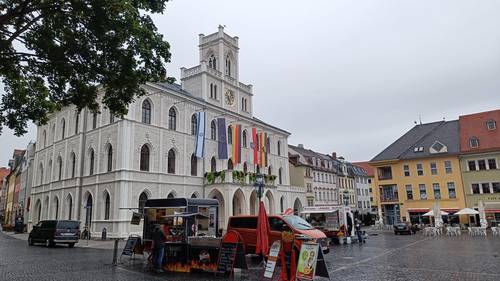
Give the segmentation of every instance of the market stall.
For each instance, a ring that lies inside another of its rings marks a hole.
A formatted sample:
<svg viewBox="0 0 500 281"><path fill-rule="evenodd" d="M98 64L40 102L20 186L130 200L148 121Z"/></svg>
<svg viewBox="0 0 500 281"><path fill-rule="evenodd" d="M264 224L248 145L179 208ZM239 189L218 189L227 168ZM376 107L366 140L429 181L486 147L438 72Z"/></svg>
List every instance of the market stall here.
<svg viewBox="0 0 500 281"><path fill-rule="evenodd" d="M219 228L217 215L219 206L217 200L211 199L177 198L172 199L154 199L146 201L144 211L144 228L143 233L144 247L145 251L151 251L152 247L152 237L153 233L158 226L168 229L167 240L165 243L165 263L163 267L166 271L183 272L189 272L197 270L215 272L217 268L217 261L221 239L217 234Z"/></svg>
<svg viewBox="0 0 500 281"><path fill-rule="evenodd" d="M339 232L343 232L341 236L349 236L347 233L346 219L348 224L353 221L353 215L349 207L339 206L314 206L312 207L304 207L300 214L314 227L324 232L326 236L330 238L334 241L338 241Z"/></svg>

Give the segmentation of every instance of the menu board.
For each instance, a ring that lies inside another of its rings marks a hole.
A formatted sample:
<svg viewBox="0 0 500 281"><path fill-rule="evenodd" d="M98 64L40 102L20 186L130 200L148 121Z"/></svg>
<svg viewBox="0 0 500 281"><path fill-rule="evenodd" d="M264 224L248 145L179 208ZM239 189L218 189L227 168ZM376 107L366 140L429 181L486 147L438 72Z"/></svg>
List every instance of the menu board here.
<svg viewBox="0 0 500 281"><path fill-rule="evenodd" d="M264 274L264 278L271 279L273 279L275 269L278 259L279 254L281 249L281 241L279 240L275 240L270 249L269 255Z"/></svg>
<svg viewBox="0 0 500 281"><path fill-rule="evenodd" d="M222 274L226 274L232 272L234 267L234 263L235 261L238 248L238 243L222 243L220 249L218 262L217 269L217 273Z"/></svg>
<svg viewBox="0 0 500 281"><path fill-rule="evenodd" d="M140 243L141 238L140 237L130 236L127 241L125 246L122 252L122 255L132 256L138 243Z"/></svg>

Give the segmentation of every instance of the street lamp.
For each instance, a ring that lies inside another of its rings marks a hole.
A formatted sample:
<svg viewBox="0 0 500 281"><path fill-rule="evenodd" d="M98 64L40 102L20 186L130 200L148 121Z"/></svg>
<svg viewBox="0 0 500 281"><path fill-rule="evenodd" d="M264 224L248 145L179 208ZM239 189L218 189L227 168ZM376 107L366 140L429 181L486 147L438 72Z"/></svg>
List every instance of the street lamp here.
<svg viewBox="0 0 500 281"><path fill-rule="evenodd" d="M256 179L254 185L254 186L256 189L257 194L259 201L259 203L262 197L263 193L263 191L265 186L264 181L264 177L262 174L258 173L257 175L256 173Z"/></svg>

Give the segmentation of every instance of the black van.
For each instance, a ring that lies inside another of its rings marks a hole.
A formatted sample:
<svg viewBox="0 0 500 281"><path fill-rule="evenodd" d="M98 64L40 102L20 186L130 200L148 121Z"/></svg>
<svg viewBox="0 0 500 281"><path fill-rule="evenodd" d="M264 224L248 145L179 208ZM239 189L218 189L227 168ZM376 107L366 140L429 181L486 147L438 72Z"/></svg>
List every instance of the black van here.
<svg viewBox="0 0 500 281"><path fill-rule="evenodd" d="M79 221L65 220L44 220L46 221L41 221L36 225L33 228L29 235L28 242L30 246L36 243L44 243L48 247L52 247L56 244L67 244L71 249L78 242L80 234L79 225L80 225Z"/></svg>

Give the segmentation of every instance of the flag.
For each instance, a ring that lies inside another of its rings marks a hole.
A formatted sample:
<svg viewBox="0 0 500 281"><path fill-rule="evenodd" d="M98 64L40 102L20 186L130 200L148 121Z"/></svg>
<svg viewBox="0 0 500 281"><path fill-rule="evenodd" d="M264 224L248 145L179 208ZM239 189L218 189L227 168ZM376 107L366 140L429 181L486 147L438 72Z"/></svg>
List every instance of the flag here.
<svg viewBox="0 0 500 281"><path fill-rule="evenodd" d="M205 112L198 112L196 113L197 123L197 128L196 133L197 131L196 139L196 143L195 156L198 158L203 158L204 156L205 144L205 116L206 116Z"/></svg>
<svg viewBox="0 0 500 281"><path fill-rule="evenodd" d="M269 158L270 146L270 139L268 137L267 133L265 133L266 144L265 155L265 165L266 167L269 166L269 160L268 156Z"/></svg>
<svg viewBox="0 0 500 281"><path fill-rule="evenodd" d="M227 146L227 142L226 127L225 118L219 118L217 119L218 125L217 123L218 135L218 153L219 159L228 159Z"/></svg>
<svg viewBox="0 0 500 281"><path fill-rule="evenodd" d="M254 165L258 165L259 164L258 155L258 151L259 149L257 132L256 128L252 128L252 140L253 158L253 163Z"/></svg>
<svg viewBox="0 0 500 281"><path fill-rule="evenodd" d="M259 161L260 167L266 167L267 165L267 141L267 133L262 132L260 133L259 134L259 142L260 146Z"/></svg>
<svg viewBox="0 0 500 281"><path fill-rule="evenodd" d="M232 159L234 164L242 163L241 162L241 125L235 125L234 124L233 129L232 150Z"/></svg>

